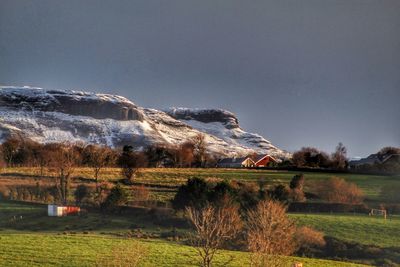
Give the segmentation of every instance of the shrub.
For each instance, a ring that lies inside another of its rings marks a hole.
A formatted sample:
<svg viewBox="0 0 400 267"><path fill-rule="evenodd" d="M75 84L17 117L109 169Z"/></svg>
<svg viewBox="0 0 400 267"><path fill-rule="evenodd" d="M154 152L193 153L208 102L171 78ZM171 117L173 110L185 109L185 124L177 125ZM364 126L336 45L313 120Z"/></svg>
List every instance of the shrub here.
<svg viewBox="0 0 400 267"><path fill-rule="evenodd" d="M328 180L322 181L317 182L313 185L315 193L322 199L331 203L359 204L362 203L363 198L363 194L362 190L358 188L356 184L348 182L341 178L333 177Z"/></svg>
<svg viewBox="0 0 400 267"><path fill-rule="evenodd" d="M296 229L295 237L297 244L299 252L304 255L311 256L312 256L313 247L314 248L322 247L326 245L326 242L324 238L324 234L323 233L306 226L304 226Z"/></svg>
<svg viewBox="0 0 400 267"><path fill-rule="evenodd" d="M172 201L173 208L176 210L181 210L185 209L185 207L189 206L198 207L202 207L206 205L208 201L209 191L210 193L210 187L208 183L204 179L198 178L190 178L185 185L180 186L177 193Z"/></svg>
<svg viewBox="0 0 400 267"><path fill-rule="evenodd" d="M247 249L252 253L251 261L253 266L276 266L281 264L281 257L278 255L289 255L293 253L296 247L293 239L296 227L293 222L289 220L286 214L286 210L283 204L275 201L270 201L266 200L259 203L256 208L248 211L247 214L247 219L245 224Z"/></svg>
<svg viewBox="0 0 400 267"><path fill-rule="evenodd" d="M128 200L128 193L126 189L124 188L119 184L118 184L113 188L112 188L106 199L103 203L103 208L108 209L116 208L119 206L126 204Z"/></svg>
<svg viewBox="0 0 400 267"><path fill-rule="evenodd" d="M215 187L210 190L209 195L208 197L210 202L218 203L224 200L226 197L235 198L237 194L236 190L227 182L226 181L222 181L222 182L217 183Z"/></svg>
<svg viewBox="0 0 400 267"><path fill-rule="evenodd" d="M269 191L269 194L270 198L278 201L285 202L288 200L290 192L288 188L284 185L280 184L281 185L276 185L273 189Z"/></svg>
<svg viewBox="0 0 400 267"><path fill-rule="evenodd" d="M302 191L303 191L304 183L305 179L303 174L298 174L293 177L290 183L290 189L298 189Z"/></svg>
<svg viewBox="0 0 400 267"><path fill-rule="evenodd" d="M293 201L298 202L302 202L306 200L305 195L303 190L304 186L304 180L305 182L304 175L302 174L298 174L293 177L290 183L290 197Z"/></svg>

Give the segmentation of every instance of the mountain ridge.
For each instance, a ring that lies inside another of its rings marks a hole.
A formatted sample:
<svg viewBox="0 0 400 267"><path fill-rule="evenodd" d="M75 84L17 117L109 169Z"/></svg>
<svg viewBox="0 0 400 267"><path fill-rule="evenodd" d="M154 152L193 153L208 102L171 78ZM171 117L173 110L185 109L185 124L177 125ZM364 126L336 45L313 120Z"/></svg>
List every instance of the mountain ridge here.
<svg viewBox="0 0 400 267"><path fill-rule="evenodd" d="M176 145L186 141L200 133L204 133L209 153L227 156L240 156L252 153L265 154L270 154L283 159L290 157L289 153L276 147L260 135L247 132L241 129L235 114L227 110L215 109L171 108L163 111L155 109L141 107L123 96L71 90L58 90L33 87L0 86L0 141L15 134L41 143L70 141L76 142L94 143L117 147L127 144L133 145L137 150L153 145Z"/></svg>

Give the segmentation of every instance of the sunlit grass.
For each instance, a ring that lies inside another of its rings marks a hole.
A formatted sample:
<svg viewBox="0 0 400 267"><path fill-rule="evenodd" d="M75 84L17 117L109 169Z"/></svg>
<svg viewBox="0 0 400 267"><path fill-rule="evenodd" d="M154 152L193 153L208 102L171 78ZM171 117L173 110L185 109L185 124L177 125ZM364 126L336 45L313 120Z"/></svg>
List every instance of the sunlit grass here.
<svg viewBox="0 0 400 267"><path fill-rule="evenodd" d="M133 242L138 242L148 250L148 255L140 266L198 266L198 261L197 254L194 248L186 245L158 240L123 239L109 236L89 235L66 235L44 234L8 234L0 233L0 266L94 266L99 257L112 257L112 249L116 246L127 245ZM216 256L215 262L215 266L220 266L229 261L231 262L226 266L249 266L249 256L247 252L223 251ZM304 258L286 257L288 266L295 261L299 261L310 267L323 266L341 267L350 266L363 266L349 263ZM128 267L130 263L125 263Z"/></svg>
<svg viewBox="0 0 400 267"><path fill-rule="evenodd" d="M151 185L159 186L176 187L186 182L189 177L201 177L211 181L229 180L230 181L243 181L256 183L262 179L269 185L280 183L288 184L293 176L299 172L288 171L233 169L222 169L216 168L200 169L191 168L187 169L183 168L144 168L139 171L136 178L136 182ZM338 176L343 178L347 181L355 183L362 189L367 199L370 201L378 202L383 201L380 196L380 191L383 186L388 185L400 185L400 176L387 176L341 173L338 174L334 173L304 172L306 183L306 189L308 189L307 185L314 181L328 179L334 176ZM23 167L19 168L8 168L2 170L3 175L8 175L12 176L12 174L29 175L37 177L40 172L39 168L32 168ZM107 181L115 181L121 179L120 169L116 168L106 168L101 171L100 179ZM93 171L89 168L77 168L74 173L74 177L89 179L93 179ZM174 195L168 192L155 192L153 194L153 198L164 201L169 199ZM56 174L46 171L44 175L51 176Z"/></svg>

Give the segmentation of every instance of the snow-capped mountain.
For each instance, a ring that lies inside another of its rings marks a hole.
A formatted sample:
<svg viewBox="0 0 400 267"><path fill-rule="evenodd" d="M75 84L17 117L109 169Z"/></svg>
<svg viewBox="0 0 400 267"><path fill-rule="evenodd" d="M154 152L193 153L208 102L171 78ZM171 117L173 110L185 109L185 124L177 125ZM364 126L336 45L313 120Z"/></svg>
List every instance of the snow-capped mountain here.
<svg viewBox="0 0 400 267"><path fill-rule="evenodd" d="M290 154L274 146L260 135L246 132L240 128L236 116L230 112L218 109L198 109L174 108L164 111L139 107L129 100L120 96L68 90L47 90L43 88L2 86L0 90L0 142L9 136L19 136L43 143L48 142L81 142L103 144L114 147L130 144L139 149L156 144L178 144L186 141L200 133L204 134L209 152L221 155L239 156L255 152L261 154L268 153L280 158L287 158Z"/></svg>

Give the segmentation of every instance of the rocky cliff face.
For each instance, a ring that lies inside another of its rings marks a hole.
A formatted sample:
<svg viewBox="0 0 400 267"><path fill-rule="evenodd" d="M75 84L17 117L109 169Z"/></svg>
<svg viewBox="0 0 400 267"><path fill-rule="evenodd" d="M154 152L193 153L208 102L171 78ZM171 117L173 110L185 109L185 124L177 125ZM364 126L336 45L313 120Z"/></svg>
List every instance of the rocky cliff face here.
<svg viewBox="0 0 400 267"><path fill-rule="evenodd" d="M39 88L33 88L27 87L23 88L13 87L2 87L0 97L0 106L17 109L17 110L55 112L60 112L72 115L76 115L89 116L98 119L133 120L143 121L143 115L134 104L125 98L118 96L103 94L96 94L78 91L46 90Z"/></svg>
<svg viewBox="0 0 400 267"><path fill-rule="evenodd" d="M288 153L274 146L260 135L245 132L240 127L237 119L233 113L224 110L204 109L173 108L165 111L141 108L124 97L105 94L99 94L77 91L55 90L27 87L0 87L0 141L12 135L19 136L41 142L72 142L76 141L103 144L116 147L128 144L140 149L156 144L175 145L186 141L200 133L205 134L208 152L220 155L239 156L251 153L266 153L283 158L290 156Z"/></svg>
<svg viewBox="0 0 400 267"><path fill-rule="evenodd" d="M239 124L237 119L235 115L229 111L218 109L200 109L178 108L173 108L166 110L166 113L175 119L188 121L189 120L195 120L200 122L207 123L218 122L223 124L227 129L239 128Z"/></svg>

